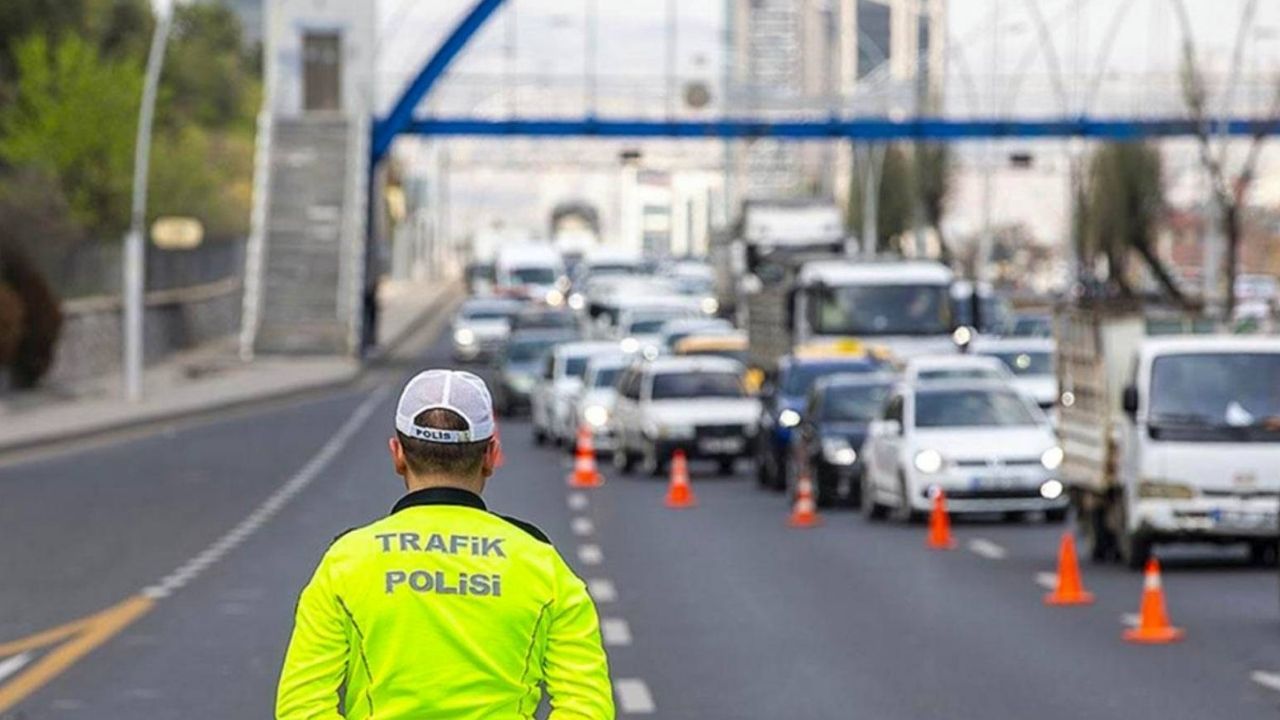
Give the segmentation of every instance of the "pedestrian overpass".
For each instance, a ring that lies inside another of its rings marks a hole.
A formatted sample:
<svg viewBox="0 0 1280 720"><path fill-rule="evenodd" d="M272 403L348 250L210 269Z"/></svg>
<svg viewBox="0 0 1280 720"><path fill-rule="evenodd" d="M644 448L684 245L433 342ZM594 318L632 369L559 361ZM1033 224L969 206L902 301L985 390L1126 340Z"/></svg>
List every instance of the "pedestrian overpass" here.
<svg viewBox="0 0 1280 720"><path fill-rule="evenodd" d="M834 111L820 117L755 116L725 112L716 117L632 117L589 114L575 118L524 116L500 117L420 113L422 108L475 36L509 0L475 0L383 114L369 103L340 102L322 111L285 120L270 98L286 96L280 77L311 72L346 42L363 52L367 64L377 42L367 8L337 8L317 0L279 0L267 13L267 106L261 122L255 183L254 224L248 250L242 352L247 357L258 351L360 354L376 335L376 266L384 230L379 211L382 172L396 139L401 136L452 137L609 138L715 140L839 141L874 144L898 141L957 142L997 139L1062 139L1122 140L1201 135L1245 137L1275 134L1280 125L1274 117L1109 117L1079 112L1043 117L887 115ZM348 71L340 78L350 85L367 82L373 68L368 64L363 75ZM321 29L315 36L296 37L310 27Z"/></svg>

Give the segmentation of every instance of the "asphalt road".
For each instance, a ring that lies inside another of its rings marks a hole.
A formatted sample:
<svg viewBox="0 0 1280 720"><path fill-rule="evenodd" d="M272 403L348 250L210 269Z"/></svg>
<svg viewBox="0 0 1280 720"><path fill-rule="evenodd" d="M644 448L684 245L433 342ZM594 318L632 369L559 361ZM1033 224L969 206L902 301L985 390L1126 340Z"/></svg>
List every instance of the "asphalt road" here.
<svg viewBox="0 0 1280 720"><path fill-rule="evenodd" d="M1170 556L1164 577L1172 620L1188 631L1183 644L1147 648L1122 643L1123 615L1137 611L1142 578L1121 569L1084 565L1085 582L1099 598L1093 607L1045 608L1036 575L1052 570L1061 526L958 523L956 552L927 552L921 527L869 523L851 512L828 512L817 530L790 530L782 497L756 489L745 465L737 478L721 479L693 465L697 508L673 512L662 505L663 482L611 472L605 488L569 491L564 453L531 445L527 424L509 420L501 425L508 460L487 494L492 508L539 523L597 593L622 716L674 718L1047 718L1274 719L1280 711L1280 605L1275 569L1253 568L1223 553ZM384 454L402 368L330 396L160 430L145 436L0 466L0 718L209 719L268 717L296 595L334 534L385 514L402 492ZM137 618L78 653L64 651L69 637L15 650L14 642L113 607L146 591ZM30 671L53 654L55 670L32 682ZM425 366L447 362L439 343L420 362Z"/></svg>

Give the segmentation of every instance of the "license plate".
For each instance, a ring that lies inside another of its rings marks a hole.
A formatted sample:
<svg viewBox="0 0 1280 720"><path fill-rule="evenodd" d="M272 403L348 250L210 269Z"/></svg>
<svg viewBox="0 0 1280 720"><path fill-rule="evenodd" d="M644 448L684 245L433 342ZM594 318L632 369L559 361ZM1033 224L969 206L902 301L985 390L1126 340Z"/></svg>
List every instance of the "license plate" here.
<svg viewBox="0 0 1280 720"><path fill-rule="evenodd" d="M1216 527L1253 530L1276 526L1276 516L1262 513L1217 510L1213 510L1208 515Z"/></svg>
<svg viewBox="0 0 1280 720"><path fill-rule="evenodd" d="M737 438L715 438L713 439L706 439L699 442L699 448L701 452L709 454L724 454L740 452L742 447L742 440Z"/></svg>

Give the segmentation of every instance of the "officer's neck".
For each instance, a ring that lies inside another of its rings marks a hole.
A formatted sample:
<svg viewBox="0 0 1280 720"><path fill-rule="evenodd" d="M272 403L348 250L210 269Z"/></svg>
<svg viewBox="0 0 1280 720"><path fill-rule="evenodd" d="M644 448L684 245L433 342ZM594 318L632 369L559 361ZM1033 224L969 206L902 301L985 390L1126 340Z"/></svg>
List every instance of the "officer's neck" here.
<svg viewBox="0 0 1280 720"><path fill-rule="evenodd" d="M411 474L405 476L404 481L408 492L415 492L421 490L433 488L446 488L466 490L477 495L482 494L485 484L483 477L469 478L461 478L455 475L433 474Z"/></svg>

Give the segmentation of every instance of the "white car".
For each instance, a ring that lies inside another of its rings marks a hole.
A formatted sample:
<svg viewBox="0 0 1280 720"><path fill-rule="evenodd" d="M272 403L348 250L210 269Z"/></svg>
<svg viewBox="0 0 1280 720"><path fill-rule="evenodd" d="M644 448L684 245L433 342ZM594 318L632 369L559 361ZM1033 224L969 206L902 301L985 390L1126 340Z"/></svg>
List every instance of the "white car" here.
<svg viewBox="0 0 1280 720"><path fill-rule="evenodd" d="M657 302L644 302L627 306L620 310L614 332L621 344L622 351L629 353L642 352L651 357L660 352L663 326L670 320L700 317L696 302L681 302L675 298L668 298Z"/></svg>
<svg viewBox="0 0 1280 720"><path fill-rule="evenodd" d="M901 520L919 520L930 509L935 488L945 491L948 510L953 513L1003 513L1013 517L1029 511L1043 511L1050 520L1059 521L1066 517L1068 499L1057 473L1064 457L1046 415L1005 381L969 379L900 383L890 392L880 418L872 424L861 454L867 466L863 478L862 509L872 519L884 517L892 509Z"/></svg>
<svg viewBox="0 0 1280 720"><path fill-rule="evenodd" d="M624 472L629 472L639 463L646 474L659 475L676 450L683 450L689 459L703 458L718 461L721 474L731 474L737 459L751 454L760 408L759 402L747 394L742 382L743 366L736 361L713 357L662 357L654 360L636 362L623 372L618 382L618 395L610 427L615 436L614 465Z"/></svg>
<svg viewBox="0 0 1280 720"><path fill-rule="evenodd" d="M451 332L453 357L455 361L470 362L496 354L509 337L511 319L521 308L523 304L516 300L495 298L474 298L465 301L457 312L452 322Z"/></svg>
<svg viewBox="0 0 1280 720"><path fill-rule="evenodd" d="M580 390L589 359L594 355L617 350L617 343L608 341L582 341L558 344L546 357L540 375L540 380L531 391L530 400L532 433L536 444L541 444L549 440L559 443L572 438L574 430L569 429L572 424L572 402Z"/></svg>
<svg viewBox="0 0 1280 720"><path fill-rule="evenodd" d="M593 445L597 453L612 452L615 445L609 422L614 412L617 395L616 385L622 371L634 361L633 356L617 353L603 353L592 356L588 362L581 389L573 399L571 416L575 419L575 428L583 426L590 428L593 434Z"/></svg>
<svg viewBox="0 0 1280 720"><path fill-rule="evenodd" d="M973 345L970 351L978 355L995 358L1001 361L1013 375L1012 383L1015 387L1033 400L1043 410L1050 411L1057 400L1059 392L1054 367L1055 342L1048 338L1010 338L992 339L980 338Z"/></svg>
<svg viewBox="0 0 1280 720"><path fill-rule="evenodd" d="M982 355L964 354L960 355L927 355L910 358L906 363L902 373L904 382L913 384L917 382L950 379L994 380L1011 381L1014 376L999 359Z"/></svg>

